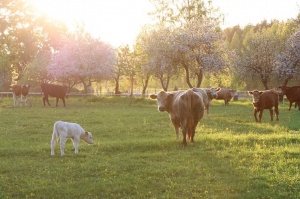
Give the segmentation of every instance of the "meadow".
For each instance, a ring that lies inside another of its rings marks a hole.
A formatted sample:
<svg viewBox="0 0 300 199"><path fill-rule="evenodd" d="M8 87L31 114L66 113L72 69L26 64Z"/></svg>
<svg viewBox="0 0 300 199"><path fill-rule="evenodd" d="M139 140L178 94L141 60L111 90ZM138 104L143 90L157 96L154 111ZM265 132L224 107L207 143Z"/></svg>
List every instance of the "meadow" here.
<svg viewBox="0 0 300 199"><path fill-rule="evenodd" d="M12 107L12 98L3 97L0 102L0 198L173 198L280 198L300 198L300 111L293 109L289 112L287 104L280 104L280 122L270 122L269 111L264 111L262 123L258 123L254 121L252 105L250 99L236 101L225 107L222 101L213 100L209 118L204 116L197 128L194 143L188 143L186 148L181 145L182 135L176 140L175 132L167 114L158 112L155 101L143 98L113 97L96 97L76 98L68 97L65 109L59 101L59 107L55 107L54 98L49 99L53 107L43 107L41 97L33 97L31 101L32 107ZM53 125L58 120L78 123L87 130L93 133L94 145L89 145L81 141L79 147L79 154L75 155L71 140L66 141L65 156L61 158L57 143L54 158L50 154L50 143Z"/></svg>

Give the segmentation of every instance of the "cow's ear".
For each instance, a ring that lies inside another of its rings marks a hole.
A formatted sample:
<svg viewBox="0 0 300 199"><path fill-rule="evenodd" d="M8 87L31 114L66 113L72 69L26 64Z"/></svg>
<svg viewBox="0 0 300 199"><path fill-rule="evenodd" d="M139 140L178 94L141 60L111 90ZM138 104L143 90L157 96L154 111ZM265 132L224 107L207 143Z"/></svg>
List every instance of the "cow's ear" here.
<svg viewBox="0 0 300 199"><path fill-rule="evenodd" d="M152 99L157 99L157 95L153 94L151 94L150 97Z"/></svg>
<svg viewBox="0 0 300 199"><path fill-rule="evenodd" d="M88 133L89 132L85 131L85 135L88 135Z"/></svg>
<svg viewBox="0 0 300 199"><path fill-rule="evenodd" d="M217 86L216 91L220 91L221 89L222 88L218 87Z"/></svg>
<svg viewBox="0 0 300 199"><path fill-rule="evenodd" d="M264 91L259 91L260 96L263 92Z"/></svg>
<svg viewBox="0 0 300 199"><path fill-rule="evenodd" d="M253 91L248 91L248 94L252 95L253 93Z"/></svg>

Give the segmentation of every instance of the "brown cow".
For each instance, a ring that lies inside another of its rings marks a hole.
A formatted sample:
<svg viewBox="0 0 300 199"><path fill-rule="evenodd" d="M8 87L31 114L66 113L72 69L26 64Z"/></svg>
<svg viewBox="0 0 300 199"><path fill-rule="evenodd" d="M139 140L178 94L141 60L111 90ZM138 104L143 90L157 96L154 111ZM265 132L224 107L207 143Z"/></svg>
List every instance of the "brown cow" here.
<svg viewBox="0 0 300 199"><path fill-rule="evenodd" d="M19 84L15 84L10 86L11 87L13 92L14 106L21 106L21 104L27 105L27 101L29 92L30 85L26 84L21 85Z"/></svg>
<svg viewBox="0 0 300 199"><path fill-rule="evenodd" d="M289 106L289 110L291 110L292 103L295 102L295 109L298 104L299 106L300 100L300 86L294 86L290 87L283 85L278 88L281 88L282 92L282 93L284 96L285 94L290 103ZM298 105L298 110L300 110L300 108Z"/></svg>
<svg viewBox="0 0 300 199"><path fill-rule="evenodd" d="M224 88L220 88L222 89L219 89L218 93L217 91L218 97L215 99L220 100L224 100L224 102L225 106L229 105L229 101L233 98L231 97L234 97L236 90Z"/></svg>
<svg viewBox="0 0 300 199"><path fill-rule="evenodd" d="M186 136L188 135L189 140L192 142L194 141L194 136L196 127L198 123L203 116L204 112L204 105L202 97L200 94L197 94L191 90L185 91L178 91L170 92L160 91L157 95L153 94L149 96L152 99L157 99L158 109L161 113L165 111L168 112L170 118L175 128L177 140L179 133L179 128L182 128L183 140L182 144L186 147Z"/></svg>
<svg viewBox="0 0 300 199"><path fill-rule="evenodd" d="M44 92L43 103L45 107L45 102L47 102L49 106L51 106L48 99L48 96L56 97L56 107L58 104L59 99L62 99L64 106L65 107L66 107L65 103L65 99L67 91L67 87L65 86L55 85L53 84L43 83L42 82L41 87L43 94Z"/></svg>
<svg viewBox="0 0 300 199"><path fill-rule="evenodd" d="M197 93L200 93L202 96L205 108L207 115L208 118L209 116L209 110L210 104L212 100L212 99L216 99L218 97L217 92L218 90L219 92L220 88L192 88L193 91Z"/></svg>
<svg viewBox="0 0 300 199"><path fill-rule="evenodd" d="M255 91L248 91L249 94L254 96L253 97L254 115L256 122L261 122L261 120L264 109L269 109L271 118L271 121L273 121L273 106L277 118L277 122L279 120L278 115L279 117L278 102L278 94L275 90L271 90L261 91L253 90ZM259 111L259 121L257 118L257 114Z"/></svg>

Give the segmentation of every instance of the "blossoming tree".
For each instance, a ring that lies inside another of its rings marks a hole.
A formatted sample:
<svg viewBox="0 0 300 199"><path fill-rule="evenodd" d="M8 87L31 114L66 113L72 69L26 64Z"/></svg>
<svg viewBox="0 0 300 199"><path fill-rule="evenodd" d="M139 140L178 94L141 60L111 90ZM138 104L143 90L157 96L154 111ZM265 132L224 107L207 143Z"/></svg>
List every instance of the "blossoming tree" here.
<svg viewBox="0 0 300 199"><path fill-rule="evenodd" d="M94 82L113 78L116 60L116 54L114 49L109 45L99 40L93 38L87 34L82 34L85 36L77 37L73 37L68 39L64 45L54 56L52 63L47 67L49 74L53 76L54 79L58 81L69 85L70 88L79 83L81 83L84 87L86 93L88 88L93 81Z"/></svg>

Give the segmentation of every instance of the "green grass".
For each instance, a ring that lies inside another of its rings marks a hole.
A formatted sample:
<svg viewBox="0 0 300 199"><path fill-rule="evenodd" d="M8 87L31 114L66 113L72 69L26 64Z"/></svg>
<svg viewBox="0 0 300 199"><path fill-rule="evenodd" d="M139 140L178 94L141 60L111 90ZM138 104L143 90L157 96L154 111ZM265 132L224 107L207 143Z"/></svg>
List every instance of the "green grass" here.
<svg viewBox="0 0 300 199"><path fill-rule="evenodd" d="M53 97L51 101L52 107L43 107L41 97L32 98L32 107L12 107L12 98L1 98L0 107L0 198L244 198L300 198L300 111L294 109L289 112L287 106L280 105L280 122L270 122L269 111L264 111L262 124L254 122L253 109L250 100L231 102L228 107L223 106L223 101L213 101L210 113L210 118L204 117L198 125L194 143L188 143L187 147L182 147L181 140L176 140L175 132L167 114L158 112L155 102L149 99L118 97L96 98L67 98L67 108L63 108L60 101L59 107L55 107ZM54 157L50 157L50 142L53 125L56 120L77 122L87 130L92 132L95 144L90 146L81 141L79 148L79 154L75 155L71 139L66 142L65 157L60 157L59 144L57 144Z"/></svg>

